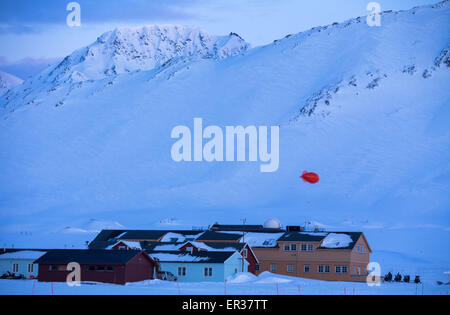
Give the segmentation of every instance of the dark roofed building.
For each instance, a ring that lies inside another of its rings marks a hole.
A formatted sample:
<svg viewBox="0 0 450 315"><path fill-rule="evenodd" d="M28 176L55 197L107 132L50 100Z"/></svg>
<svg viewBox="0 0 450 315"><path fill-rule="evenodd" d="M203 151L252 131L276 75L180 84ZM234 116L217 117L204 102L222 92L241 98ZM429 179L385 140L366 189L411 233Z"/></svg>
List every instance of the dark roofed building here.
<svg viewBox="0 0 450 315"><path fill-rule="evenodd" d="M96 237L89 245L89 249L104 249L111 245L113 245L118 242L117 241L117 237L125 233L127 231L125 230L102 230Z"/></svg>
<svg viewBox="0 0 450 315"><path fill-rule="evenodd" d="M131 230L124 233L124 234L120 236L120 240L137 241L159 241L163 236L169 232L170 231L154 230Z"/></svg>
<svg viewBox="0 0 450 315"><path fill-rule="evenodd" d="M79 263L81 270L81 281L102 282L108 283L123 284L129 282L133 282L153 279L156 265L153 259L149 257L145 251L132 250L122 251L100 250L52 250L34 262L39 265L38 281L43 282L65 282L70 271L66 271L68 263Z"/></svg>
<svg viewBox="0 0 450 315"><path fill-rule="evenodd" d="M120 240L137 241L150 241L157 242L161 240L166 234L177 234L189 239L189 236L194 236L202 233L202 231L186 230L130 230L120 236Z"/></svg>
<svg viewBox="0 0 450 315"><path fill-rule="evenodd" d="M177 250L186 242L150 242L144 241L146 242L141 242L142 249L146 250L147 251L172 251Z"/></svg>
<svg viewBox="0 0 450 315"><path fill-rule="evenodd" d="M285 234L278 239L278 241L285 242L283 241L290 242L296 241L301 242L319 242L326 237L328 233L322 232L317 232L319 233L313 232L286 232Z"/></svg>
<svg viewBox="0 0 450 315"><path fill-rule="evenodd" d="M265 232L263 233L272 232L277 232L284 231L280 228L281 229L270 228L266 228L262 225L223 225L217 223L210 227L212 231L226 231L247 232Z"/></svg>
<svg viewBox="0 0 450 315"><path fill-rule="evenodd" d="M105 249L113 245L118 243L118 241L149 242L156 242L167 241L163 238L168 238L169 243L173 238L173 241L183 242L187 240L193 240L204 231L198 230L102 230L97 236L89 245L89 249ZM171 237L164 237L167 235Z"/></svg>
<svg viewBox="0 0 450 315"><path fill-rule="evenodd" d="M208 247L210 247L215 249L216 250L220 250L229 249L231 248L239 252L247 246L248 245L244 243L224 242L202 242Z"/></svg>
<svg viewBox="0 0 450 315"><path fill-rule="evenodd" d="M195 241L206 242L239 242L243 235L242 233L232 233L213 231L205 231L202 235L195 240Z"/></svg>

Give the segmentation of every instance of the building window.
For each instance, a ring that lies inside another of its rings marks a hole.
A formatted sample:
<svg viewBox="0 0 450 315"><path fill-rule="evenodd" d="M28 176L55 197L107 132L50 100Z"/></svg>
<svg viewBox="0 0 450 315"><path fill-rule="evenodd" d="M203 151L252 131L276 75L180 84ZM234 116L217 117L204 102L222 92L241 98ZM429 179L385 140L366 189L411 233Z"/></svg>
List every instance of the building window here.
<svg viewBox="0 0 450 315"><path fill-rule="evenodd" d="M112 266L107 266L106 270L109 272L114 272L115 268Z"/></svg>
<svg viewBox="0 0 450 315"><path fill-rule="evenodd" d="M361 275L361 269L362 268L358 267L358 275Z"/></svg>
<svg viewBox="0 0 450 315"><path fill-rule="evenodd" d="M193 252L193 247L188 247L187 246L186 251L191 252Z"/></svg>
<svg viewBox="0 0 450 315"><path fill-rule="evenodd" d="M28 264L28 273L33 273L34 271L34 265L32 264Z"/></svg>
<svg viewBox="0 0 450 315"><path fill-rule="evenodd" d="M95 266L88 266L88 271L95 271Z"/></svg>
<svg viewBox="0 0 450 315"><path fill-rule="evenodd" d="M328 265L319 265L318 268L318 272L321 273L329 273L330 271L330 266Z"/></svg>
<svg viewBox="0 0 450 315"><path fill-rule="evenodd" d="M285 244L284 246L284 250L287 251L297 251L297 244Z"/></svg>
<svg viewBox="0 0 450 315"><path fill-rule="evenodd" d="M277 264L270 264L270 270L272 273L276 273L277 271Z"/></svg>
<svg viewBox="0 0 450 315"><path fill-rule="evenodd" d="M19 271L19 265L17 263L13 263L13 273L18 273Z"/></svg>
<svg viewBox="0 0 450 315"><path fill-rule="evenodd" d="M311 252L315 249L314 248L313 244L301 244L301 251L306 251Z"/></svg>
<svg viewBox="0 0 450 315"><path fill-rule="evenodd" d="M346 266L335 266L335 272L338 273L346 274L348 271L348 267Z"/></svg>
<svg viewBox="0 0 450 315"><path fill-rule="evenodd" d="M288 264L287 267L287 272L289 273L293 273L294 269L294 268L293 264Z"/></svg>
<svg viewBox="0 0 450 315"><path fill-rule="evenodd" d="M310 271L310 265L304 265L304 271L305 273L309 273Z"/></svg>
<svg viewBox="0 0 450 315"><path fill-rule="evenodd" d="M51 265L49 268L50 271L57 271L58 269L56 265Z"/></svg>
<svg viewBox="0 0 450 315"><path fill-rule="evenodd" d="M246 258L248 257L248 253L247 249L244 249L243 252L243 257Z"/></svg>
<svg viewBox="0 0 450 315"><path fill-rule="evenodd" d="M256 264L255 269L255 271L260 271L260 265L258 264Z"/></svg>
<svg viewBox="0 0 450 315"><path fill-rule="evenodd" d="M186 276L186 267L178 267L178 276Z"/></svg>
<svg viewBox="0 0 450 315"><path fill-rule="evenodd" d="M356 268L357 267L353 266L353 274L356 275Z"/></svg>
<svg viewBox="0 0 450 315"><path fill-rule="evenodd" d="M212 277L212 268L210 267L205 267L204 270L204 276L207 277Z"/></svg>
<svg viewBox="0 0 450 315"><path fill-rule="evenodd" d="M105 266L98 266L97 269L97 271L105 271L106 267L105 269Z"/></svg>
<svg viewBox="0 0 450 315"><path fill-rule="evenodd" d="M127 246L119 246L119 250L127 250Z"/></svg>

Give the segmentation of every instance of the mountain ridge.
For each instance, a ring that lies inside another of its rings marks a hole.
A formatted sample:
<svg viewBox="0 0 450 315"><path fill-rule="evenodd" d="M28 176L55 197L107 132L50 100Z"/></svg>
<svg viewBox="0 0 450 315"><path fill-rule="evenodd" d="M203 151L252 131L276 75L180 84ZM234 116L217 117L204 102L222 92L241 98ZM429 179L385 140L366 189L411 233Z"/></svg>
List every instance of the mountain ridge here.
<svg viewBox="0 0 450 315"><path fill-rule="evenodd" d="M5 93L10 89L23 83L23 80L9 73L2 71L0 71L0 96Z"/></svg>

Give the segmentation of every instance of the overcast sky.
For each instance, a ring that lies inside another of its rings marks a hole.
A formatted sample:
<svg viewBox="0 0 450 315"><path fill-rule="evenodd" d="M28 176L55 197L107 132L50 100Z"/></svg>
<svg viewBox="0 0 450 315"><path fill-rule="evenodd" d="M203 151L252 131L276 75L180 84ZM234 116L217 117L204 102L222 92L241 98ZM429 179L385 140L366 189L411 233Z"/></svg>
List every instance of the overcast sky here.
<svg viewBox="0 0 450 315"><path fill-rule="evenodd" d="M355 17L367 15L366 6L371 1L365 0L77 0L81 7L81 27L69 27L66 23L68 0L0 0L0 69L24 78L38 71L44 66L69 54L74 50L91 43L101 34L119 26L133 26L158 23L191 25L200 27L214 34L221 35L236 32L253 45L263 45L291 33L297 33L315 26L339 22ZM415 6L435 3L439 0L378 0L383 10L409 9Z"/></svg>

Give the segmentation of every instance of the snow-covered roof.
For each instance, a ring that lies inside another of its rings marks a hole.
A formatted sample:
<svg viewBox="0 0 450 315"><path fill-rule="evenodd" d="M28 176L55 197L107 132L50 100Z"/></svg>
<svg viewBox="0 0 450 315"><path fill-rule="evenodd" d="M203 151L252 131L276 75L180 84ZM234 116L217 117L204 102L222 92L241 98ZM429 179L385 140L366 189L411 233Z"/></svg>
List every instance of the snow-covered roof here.
<svg viewBox="0 0 450 315"><path fill-rule="evenodd" d="M166 244L162 243L161 245L157 245L153 247L153 250L158 251L177 251L181 247L180 243L174 244Z"/></svg>
<svg viewBox="0 0 450 315"><path fill-rule="evenodd" d="M203 231L193 235L191 234L188 235L184 234L175 232L171 232L167 233L162 237L161 242L185 242L189 240L192 240L197 238L204 233Z"/></svg>
<svg viewBox="0 0 450 315"><path fill-rule="evenodd" d="M215 249L209 246L202 242L189 241L187 242L178 247L180 248L184 246L189 243L190 244L200 250L213 251L215 251ZM222 251L224 251L223 249Z"/></svg>
<svg viewBox="0 0 450 315"><path fill-rule="evenodd" d="M345 248L350 246L350 245L353 241L350 235L344 234L329 233L323 240L321 246L321 247L326 248Z"/></svg>
<svg viewBox="0 0 450 315"><path fill-rule="evenodd" d="M121 240L119 241L113 245L108 246L106 249L111 249L117 245L121 244L121 243L132 249L142 249L140 242L129 241Z"/></svg>
<svg viewBox="0 0 450 315"><path fill-rule="evenodd" d="M46 254L46 252L38 251L16 251L18 252L13 252L2 254L0 256L0 260L13 259L33 260L37 260L38 259L45 254Z"/></svg>
<svg viewBox="0 0 450 315"><path fill-rule="evenodd" d="M156 259L163 262L197 262L208 261L209 259L208 257L204 257L194 256L184 252L182 253L180 252L179 254L171 253L154 253L149 255L154 259Z"/></svg>
<svg viewBox="0 0 450 315"><path fill-rule="evenodd" d="M245 234L245 235L241 240L241 242L246 243L251 247L275 247L277 244L277 240L284 235L284 232L280 233L266 233L250 232Z"/></svg>
<svg viewBox="0 0 450 315"><path fill-rule="evenodd" d="M161 262L175 262L198 263L206 262L209 263L223 263L235 254L238 253L236 251L226 252L210 252L204 251L192 253L188 252L172 251L174 252L150 252L149 254L152 258Z"/></svg>

